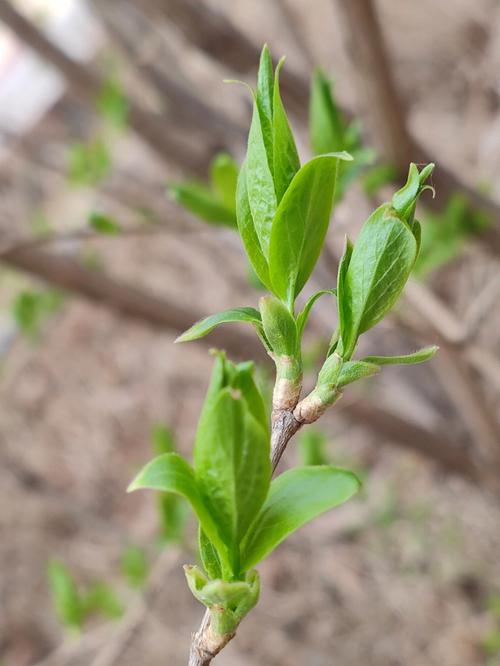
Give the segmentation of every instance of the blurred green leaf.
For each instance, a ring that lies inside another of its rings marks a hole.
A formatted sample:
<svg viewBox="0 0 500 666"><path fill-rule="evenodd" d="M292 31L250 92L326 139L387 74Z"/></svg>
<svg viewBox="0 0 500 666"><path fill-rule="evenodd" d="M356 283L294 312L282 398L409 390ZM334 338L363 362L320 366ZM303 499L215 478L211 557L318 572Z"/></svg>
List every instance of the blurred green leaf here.
<svg viewBox="0 0 500 666"><path fill-rule="evenodd" d="M109 76L104 82L101 90L96 102L96 107L99 113L114 126L120 129L124 128L127 123L129 111L129 105L127 99L120 82L116 76Z"/></svg>
<svg viewBox="0 0 500 666"><path fill-rule="evenodd" d="M76 185L84 185L95 186L104 180L110 172L112 164L111 160L111 156L106 145L102 139L97 138L86 143L79 142L72 145L69 150L69 154L68 177L71 184Z"/></svg>
<svg viewBox="0 0 500 666"><path fill-rule="evenodd" d="M96 212L94 212L89 215L88 222L89 226L97 232L106 235L117 235L121 233L122 229L118 223L112 217Z"/></svg>
<svg viewBox="0 0 500 666"><path fill-rule="evenodd" d="M82 599L82 607L85 616L98 613L110 619L118 619L124 614L124 609L115 592L110 585L104 582L96 582L91 585Z"/></svg>
<svg viewBox="0 0 500 666"><path fill-rule="evenodd" d="M327 465L329 461L325 449L328 441L326 435L318 429L311 426L300 431L298 438L298 443L301 465L308 466Z"/></svg>
<svg viewBox="0 0 500 666"><path fill-rule="evenodd" d="M134 588L140 588L144 586L149 574L149 563L144 549L137 546L128 546L124 551L121 558L121 570L124 577L129 585Z"/></svg>
<svg viewBox="0 0 500 666"><path fill-rule="evenodd" d="M60 291L53 289L46 289L44 290L24 290L17 295L14 300L11 307L12 315L17 325L24 335L31 339L36 340L40 335L42 326L46 323L50 316L56 313L62 306L64 298Z"/></svg>
<svg viewBox="0 0 500 666"><path fill-rule="evenodd" d="M47 571L48 581L55 610L58 618L63 625L71 629L81 629L84 618L84 609L78 589L69 570L63 563L56 559L52 559L49 563Z"/></svg>

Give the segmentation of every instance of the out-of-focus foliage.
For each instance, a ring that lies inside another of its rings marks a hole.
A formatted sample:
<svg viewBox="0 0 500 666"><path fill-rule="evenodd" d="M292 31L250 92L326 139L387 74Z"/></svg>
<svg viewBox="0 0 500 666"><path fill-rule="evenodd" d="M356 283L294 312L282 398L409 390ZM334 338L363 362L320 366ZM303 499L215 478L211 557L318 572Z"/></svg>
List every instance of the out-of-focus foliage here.
<svg viewBox="0 0 500 666"><path fill-rule="evenodd" d="M197 181L191 181L184 183L169 183L168 190L170 196L188 210L211 224L226 226L236 228L236 209L235 196L238 173L238 166L232 157L226 153L220 153L213 159L210 170L210 181L208 185Z"/></svg>
<svg viewBox="0 0 500 666"><path fill-rule="evenodd" d="M326 450L328 439L324 433L317 428L311 427L301 431L298 437L298 445L301 464L306 465L325 465L330 463Z"/></svg>
<svg viewBox="0 0 500 666"><path fill-rule="evenodd" d="M52 315L56 313L62 306L64 298L62 294L59 290L51 289L28 290L26 289L17 294L12 304L11 309L12 315L21 332L29 338L35 340L39 337L42 327Z"/></svg>
<svg viewBox="0 0 500 666"><path fill-rule="evenodd" d="M113 126L119 129L123 129L127 123L129 111L129 107L126 96L119 80L115 74L111 74L104 82L102 89L96 103L97 110L103 118Z"/></svg>
<svg viewBox="0 0 500 666"><path fill-rule="evenodd" d="M188 516L188 507L184 499L178 495L171 493L158 493L157 500L157 505L160 534L160 542L164 544L179 542L182 540ZM177 449L173 435L170 429L162 424L155 424L152 429L151 438L153 448L155 455L161 455L167 453L174 453Z"/></svg>
<svg viewBox="0 0 500 666"><path fill-rule="evenodd" d="M49 562L47 573L48 581L56 614L61 624L70 630L77 631L81 630L87 618L93 615L101 615L110 619L117 619L123 615L123 607L111 586L105 582L99 581L93 583L84 590L80 589L69 570L61 561L54 559Z"/></svg>
<svg viewBox="0 0 500 666"><path fill-rule="evenodd" d="M121 562L121 570L124 577L128 584L134 588L140 588L144 586L149 574L149 565L147 556L144 550L137 546L131 545L126 548L122 555Z"/></svg>
<svg viewBox="0 0 500 666"><path fill-rule="evenodd" d="M122 229L115 219L107 215L96 212L89 214L88 223L93 230L105 235L116 235L120 233Z"/></svg>
<svg viewBox="0 0 500 666"><path fill-rule="evenodd" d="M472 209L463 194L458 193L451 197L445 210L441 213L426 213L422 221L422 233L420 253L414 269L415 273L418 277L424 278L439 267L458 256L465 246L469 239L487 228L490 220L486 214Z"/></svg>
<svg viewBox="0 0 500 666"><path fill-rule="evenodd" d="M102 138L97 138L84 142L78 142L70 146L68 158L68 176L69 182L73 185L80 185L95 186L102 182L109 174L112 164L111 156L108 147Z"/></svg>

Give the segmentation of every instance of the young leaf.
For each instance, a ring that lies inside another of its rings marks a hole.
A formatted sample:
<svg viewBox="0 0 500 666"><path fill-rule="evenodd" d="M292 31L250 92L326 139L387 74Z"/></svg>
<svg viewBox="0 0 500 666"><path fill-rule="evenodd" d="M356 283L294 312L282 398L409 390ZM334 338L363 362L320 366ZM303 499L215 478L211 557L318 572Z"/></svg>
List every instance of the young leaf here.
<svg viewBox="0 0 500 666"><path fill-rule="evenodd" d="M178 184L173 183L168 186L168 191L172 199L178 202L185 208L209 223L226 226L233 228L237 226L234 206L228 206L225 202L221 200L208 188L204 184L193 182Z"/></svg>
<svg viewBox="0 0 500 666"><path fill-rule="evenodd" d="M174 438L171 430L161 423L157 423L152 428L151 433L151 437L154 453L158 455L175 452L176 450Z"/></svg>
<svg viewBox="0 0 500 666"><path fill-rule="evenodd" d="M396 356L370 356L360 359L364 362L379 365L418 364L426 361L430 359L435 355L439 348L436 346L432 346L423 348L411 354Z"/></svg>
<svg viewBox="0 0 500 666"><path fill-rule="evenodd" d="M268 46L265 44L261 52L257 83L257 87L256 102L259 113L264 143L269 164L271 169L273 162L273 109L274 85L272 62Z"/></svg>
<svg viewBox="0 0 500 666"><path fill-rule="evenodd" d="M311 86L309 119L310 125L310 137L312 150L315 155L344 150L345 148L344 125L339 111L333 100L331 84L321 69L314 70Z"/></svg>
<svg viewBox="0 0 500 666"><path fill-rule="evenodd" d="M177 454L169 452L154 459L145 466L128 487L128 492L146 488L169 493L174 493L186 498L190 503L204 531L217 548L219 554L225 553L225 546L219 535L218 527L203 500L198 487L193 470L189 464Z"/></svg>
<svg viewBox="0 0 500 666"><path fill-rule="evenodd" d="M333 153L316 157L301 167L294 177L280 203L272 227L269 255L269 268L273 291L284 301L291 305L309 277L319 256L329 224L334 192L337 169L339 159L347 160L351 157L346 153Z"/></svg>
<svg viewBox="0 0 500 666"><path fill-rule="evenodd" d="M340 505L356 493L360 486L360 482L354 474L348 471L330 466L315 466L292 469L282 474L272 481L268 497L242 544L242 570L249 570L276 548L287 536L315 517L336 506Z"/></svg>
<svg viewBox="0 0 500 666"><path fill-rule="evenodd" d="M248 257L255 272L260 281L271 291L268 262L266 257L263 252L255 227L249 201L247 184L246 169L246 162L241 167L237 182L236 199L237 221L238 229Z"/></svg>
<svg viewBox="0 0 500 666"><path fill-rule="evenodd" d="M303 309L299 314L296 319L297 331L298 339L301 340L304 330L305 326L309 317L311 310L316 301L323 295L330 294L328 295L337 296L337 289L325 289L317 292L310 297L306 303Z"/></svg>
<svg viewBox="0 0 500 666"><path fill-rule="evenodd" d="M273 173L277 202L280 202L294 176L300 168L300 162L295 142L280 95L279 80L280 71L284 61L283 57L278 64L275 75L274 87L273 110Z"/></svg>
<svg viewBox="0 0 500 666"><path fill-rule="evenodd" d="M269 438L265 428L257 422L246 406L244 399L235 395L234 389L227 387L220 391L216 400L210 403L210 408L202 412L197 431L194 454L194 465L196 480L203 498L210 510L233 557L233 569L237 574L238 562L237 546L264 501L269 487L271 472L269 456ZM206 529L208 538L213 541Z"/></svg>
<svg viewBox="0 0 500 666"><path fill-rule="evenodd" d="M339 320L339 324L338 331L334 332L328 353L329 356L337 348L339 335L341 346L343 341L348 339L350 332L350 311L348 299L348 295L346 291L346 278L354 247L347 235L345 238L344 251L339 263L337 283L337 301ZM339 349L341 354L343 349Z"/></svg>
<svg viewBox="0 0 500 666"><path fill-rule="evenodd" d="M236 370L234 378L231 382L232 387L241 391L248 408L250 412L258 423L267 428L268 418L268 413L262 396L254 380L254 373L255 367L253 362L242 362L236 366Z"/></svg>
<svg viewBox="0 0 500 666"><path fill-rule="evenodd" d="M254 102L254 107L251 125L248 138L248 145L245 169L249 204L257 237L264 257L268 258L271 230L274 216L276 212L277 204L275 188L266 150L257 102Z"/></svg>
<svg viewBox="0 0 500 666"><path fill-rule="evenodd" d="M409 169L407 183L392 196L392 205L402 219L403 219L411 225L412 223L416 205L418 198L424 189L429 188L433 191L433 187L425 186L425 182L432 172L435 166L432 162L427 165L419 172L417 166L411 162Z"/></svg>
<svg viewBox="0 0 500 666"><path fill-rule="evenodd" d="M234 159L228 153L219 153L212 162L211 167L211 181L214 192L221 203L229 210L233 212L233 221L235 227L236 225L236 188L238 176L238 166Z"/></svg>
<svg viewBox="0 0 500 666"><path fill-rule="evenodd" d="M210 579L221 579L223 574L220 559L216 549L210 541L200 526L198 534L198 543L201 560L204 568Z"/></svg>
<svg viewBox="0 0 500 666"><path fill-rule="evenodd" d="M297 351L297 333L296 322L284 304L272 296L265 296L260 299L259 303L264 331L271 348L276 356L294 356Z"/></svg>
<svg viewBox="0 0 500 666"><path fill-rule="evenodd" d="M379 366L365 360L361 361L348 361L344 362L341 369L336 382L336 386L340 388L362 378L368 377L378 373L380 370Z"/></svg>
<svg viewBox="0 0 500 666"><path fill-rule="evenodd" d="M394 214L393 210L389 204L382 204L369 218L362 228L355 245L347 269L342 267L339 277L339 315L344 357L348 359L352 355L359 335L379 322L396 302L409 276L415 262L417 250L417 242L409 226Z"/></svg>
<svg viewBox="0 0 500 666"><path fill-rule="evenodd" d="M222 323L237 322L246 322L250 323L256 328L259 333L263 332L260 313L256 309L249 307L242 307L226 310L221 312L207 317L197 322L189 329L177 338L175 342L186 342L195 340L205 336Z"/></svg>

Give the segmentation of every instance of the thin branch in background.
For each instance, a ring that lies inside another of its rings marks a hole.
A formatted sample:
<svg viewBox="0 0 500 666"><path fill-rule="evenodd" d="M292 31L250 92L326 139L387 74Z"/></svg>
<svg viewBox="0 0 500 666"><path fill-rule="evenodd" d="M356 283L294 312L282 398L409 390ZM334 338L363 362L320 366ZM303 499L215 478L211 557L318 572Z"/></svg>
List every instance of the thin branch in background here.
<svg viewBox="0 0 500 666"><path fill-rule="evenodd" d="M151 33L151 26L141 11L127 0L120 2L119 6L112 0L92 0L92 6L103 23L105 28L124 56L152 87L165 100L169 115L178 125L191 132L202 131L205 137L217 141L220 147L230 151L233 141L243 142L245 137L244 129L221 111L215 110L200 97L194 94L167 74L170 63L162 61L160 66L146 62L141 57L140 51L141 43L136 39L137 30L145 34ZM143 25L138 26L142 21Z"/></svg>
<svg viewBox="0 0 500 666"><path fill-rule="evenodd" d="M89 67L83 65L68 56L49 39L30 21L20 13L6 0L0 0L0 20L21 40L39 56L54 67L65 79L69 89L86 105L93 108L103 88L104 82L101 76ZM173 126L145 111L132 100L127 100L129 125L164 162L174 163L192 173L205 174L211 157L207 154L194 154L186 142L180 139L178 131Z"/></svg>

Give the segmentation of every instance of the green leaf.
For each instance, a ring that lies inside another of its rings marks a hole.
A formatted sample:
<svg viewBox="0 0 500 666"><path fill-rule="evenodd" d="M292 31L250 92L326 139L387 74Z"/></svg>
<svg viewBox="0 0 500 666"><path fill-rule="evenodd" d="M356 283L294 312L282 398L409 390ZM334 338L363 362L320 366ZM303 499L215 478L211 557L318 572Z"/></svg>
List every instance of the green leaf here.
<svg viewBox="0 0 500 666"><path fill-rule="evenodd" d="M339 310L340 326L344 357L348 359L352 355L359 335L378 323L394 305L406 283L415 262L417 250L417 242L409 226L397 216L389 204L382 204L369 218L362 228L351 255L348 267L339 274Z"/></svg>
<svg viewBox="0 0 500 666"><path fill-rule="evenodd" d="M155 458L144 467L129 486L128 492L146 488L163 492L174 493L186 498L191 505L204 531L217 548L220 555L225 553L225 546L219 535L218 527L204 501L197 484L193 470L189 464L176 453L168 453Z"/></svg>
<svg viewBox="0 0 500 666"><path fill-rule="evenodd" d="M266 257L263 252L255 227L249 202L246 173L246 162L241 167L238 178L236 195L237 209L237 219L238 229L248 257L251 264L259 280L271 291L268 262Z"/></svg>
<svg viewBox="0 0 500 666"><path fill-rule="evenodd" d="M365 360L361 361L348 361L344 362L336 381L336 386L340 388L351 383L363 378L371 376L378 373L381 370L379 366Z"/></svg>
<svg viewBox="0 0 500 666"><path fill-rule="evenodd" d="M54 559L49 562L47 574L53 602L55 609L57 615L62 624L70 628L77 629L81 628L84 618L84 614L81 599L78 590L71 574L67 567L60 561Z"/></svg>
<svg viewBox="0 0 500 666"><path fill-rule="evenodd" d="M11 313L17 325L23 334L30 339L35 340L39 337L43 326L47 321L51 315L55 314L62 306L64 298L60 291L53 289L42 289L38 290L24 290L17 294L11 307Z"/></svg>
<svg viewBox="0 0 500 666"><path fill-rule="evenodd" d="M195 340L205 336L222 323L237 322L246 322L250 323L256 328L259 333L263 331L260 313L256 309L249 307L240 307L226 310L216 314L207 317L197 322L190 328L177 338L175 342L186 342Z"/></svg>
<svg viewBox="0 0 500 666"><path fill-rule="evenodd" d="M235 375L231 382L232 387L241 391L250 412L258 423L266 428L268 420L268 412L262 396L254 380L254 376L255 366L253 362L242 362L236 366L236 370Z"/></svg>
<svg viewBox="0 0 500 666"><path fill-rule="evenodd" d="M311 274L321 251L329 223L334 194L337 169L339 159L351 159L346 152L315 157L307 163L297 172L279 205L272 228L269 256L269 268L273 291L284 301L291 305Z"/></svg>
<svg viewBox="0 0 500 666"><path fill-rule="evenodd" d="M238 545L265 499L269 486L271 474L268 432L256 420L246 407L243 399L229 386L220 391L215 401L210 400L210 408L202 412L197 431L194 454L194 465L196 480L203 498L218 526L224 541L228 546L232 555L233 572L238 573ZM205 530L209 539L214 542L209 533Z"/></svg>
<svg viewBox="0 0 500 666"><path fill-rule="evenodd" d="M218 225L227 226L233 228L237 226L234 206L228 206L225 202L220 200L210 189L203 184L195 182L190 182L182 184L177 184L173 183L168 186L168 191L172 199L178 202L185 208L207 222Z"/></svg>
<svg viewBox="0 0 500 666"><path fill-rule="evenodd" d="M296 322L285 305L273 296L265 296L260 299L259 304L265 336L268 341L273 352L278 356L295 356L297 351L297 331Z"/></svg>
<svg viewBox="0 0 500 666"><path fill-rule="evenodd" d="M277 206L275 187L266 150L257 102L254 102L254 107L251 125L248 138L248 145L245 169L249 204L256 234L264 257L268 258L272 224Z"/></svg>
<svg viewBox="0 0 500 666"><path fill-rule="evenodd" d="M410 364L410 365L422 363L430 359L435 355L439 348L436 346L432 346L423 348L411 354L396 356L370 356L360 359L364 362L379 365L387 365Z"/></svg>
<svg viewBox="0 0 500 666"><path fill-rule="evenodd" d="M301 339L312 308L316 301L323 295L328 294L337 297L337 289L326 289L324 290L320 290L311 296L306 303L303 309L299 314L296 319L298 339Z"/></svg>
<svg viewBox="0 0 500 666"><path fill-rule="evenodd" d="M402 218L410 224L412 223L416 205L418 198L424 189L430 186L425 186L425 182L432 172L435 165L431 163L425 166L419 174L416 164L410 163L409 172L407 182L404 186L393 195L392 200L392 206Z"/></svg>
<svg viewBox="0 0 500 666"><path fill-rule="evenodd" d="M123 230L118 223L111 217L100 213L94 212L88 217L88 223L90 227L99 233L106 235L117 235Z"/></svg>
<svg viewBox="0 0 500 666"><path fill-rule="evenodd" d="M274 87L273 110L273 173L275 190L278 204L280 202L294 176L300 168L300 162L295 142L280 95L279 78L280 71L284 61L283 57L278 64L275 75Z"/></svg>
<svg viewBox="0 0 500 666"><path fill-rule="evenodd" d="M341 342L348 339L350 332L349 327L351 314L348 300L349 296L346 292L346 278L354 247L349 238L345 235L344 251L339 263L337 283L337 302L339 318L339 333ZM334 352L337 347L338 339L336 340L336 334L334 333L328 354L329 355ZM342 349L339 351L342 353Z"/></svg>
<svg viewBox="0 0 500 666"><path fill-rule="evenodd" d="M216 549L200 527L198 534L198 542L200 555L203 566L210 579L221 579L223 574L222 571L221 563Z"/></svg>
<svg viewBox="0 0 500 666"><path fill-rule="evenodd" d="M219 153L212 162L211 167L211 181L214 192L221 203L229 210L233 212L233 218L234 226L236 226L236 188L239 169L237 164L233 158L228 153Z"/></svg>
<svg viewBox="0 0 500 666"><path fill-rule="evenodd" d="M345 127L339 110L334 101L330 82L321 69L317 68L314 72L312 79L311 86L309 118L311 147L315 155L344 150L346 146L345 141Z"/></svg>
<svg viewBox="0 0 500 666"><path fill-rule="evenodd" d="M291 533L320 514L344 502L357 492L361 484L354 474L348 471L330 466L314 466L292 469L282 474L272 481L270 491L265 503L242 544L242 570L249 570L270 553Z"/></svg>
<svg viewBox="0 0 500 666"><path fill-rule="evenodd" d="M265 147L269 165L272 169L273 159L273 96L274 82L272 62L268 46L265 44L261 52L257 84L256 102L259 113L260 120Z"/></svg>
<svg viewBox="0 0 500 666"><path fill-rule="evenodd" d="M143 587L148 577L149 571L149 566L146 554L143 548L136 546L129 546L124 551L121 558L121 571L128 584L132 587L138 589Z"/></svg>

